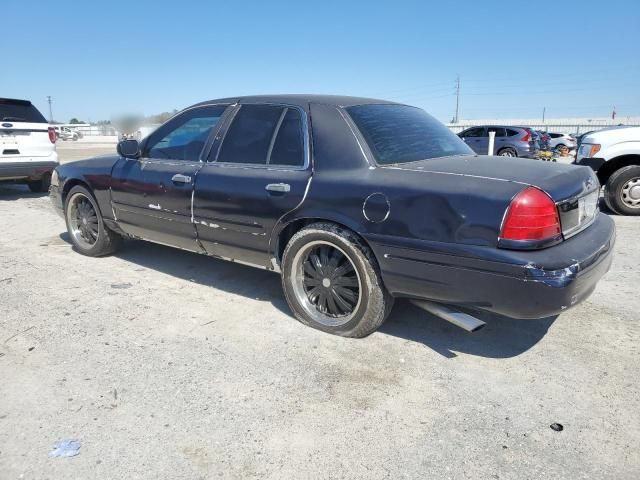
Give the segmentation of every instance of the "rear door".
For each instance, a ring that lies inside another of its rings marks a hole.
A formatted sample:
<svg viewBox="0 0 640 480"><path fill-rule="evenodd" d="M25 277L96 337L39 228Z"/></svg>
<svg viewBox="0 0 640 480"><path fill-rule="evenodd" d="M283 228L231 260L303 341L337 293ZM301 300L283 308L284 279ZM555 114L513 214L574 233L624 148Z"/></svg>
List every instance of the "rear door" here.
<svg viewBox="0 0 640 480"><path fill-rule="evenodd" d="M506 129L503 127L487 127L487 134L492 131L495 132L494 149L491 155L495 155L501 148L505 146L506 138ZM485 154L488 152L488 142L486 147ZM487 143L488 141L488 135L487 137Z"/></svg>
<svg viewBox="0 0 640 480"><path fill-rule="evenodd" d="M485 143L486 129L485 127L474 127L476 128L471 128L464 132L461 137L467 144L475 153L483 155L487 153L487 148L486 144L483 151L481 146Z"/></svg>
<svg viewBox="0 0 640 480"><path fill-rule="evenodd" d="M42 161L42 157L50 156L55 151L55 145L50 140L48 129L48 122L31 102L24 100L0 99L0 161L7 162L15 161L26 162L31 161L35 162Z"/></svg>
<svg viewBox="0 0 640 480"><path fill-rule="evenodd" d="M191 215L191 203L194 182L198 171L202 167L201 154L224 113L228 105L207 105L186 110L160 127L143 142L140 159L121 158L114 167L112 174L112 203L118 223L125 232L141 238L190 250L199 250Z"/></svg>
<svg viewBox="0 0 640 480"><path fill-rule="evenodd" d="M311 176L307 111L295 106L266 104L242 104L237 110L220 146L214 145L211 151L209 160L197 174L193 204L193 215L200 242L210 254L263 266L269 265L269 240L274 227L283 215L299 206L304 198Z"/></svg>

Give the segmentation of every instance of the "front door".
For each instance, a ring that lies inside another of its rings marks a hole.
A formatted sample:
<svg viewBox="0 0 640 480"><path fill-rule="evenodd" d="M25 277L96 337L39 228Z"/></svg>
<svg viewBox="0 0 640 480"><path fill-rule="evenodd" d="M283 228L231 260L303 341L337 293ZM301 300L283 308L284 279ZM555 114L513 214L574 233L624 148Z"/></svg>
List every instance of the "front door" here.
<svg viewBox="0 0 640 480"><path fill-rule="evenodd" d="M226 105L209 105L190 109L173 118L153 132L142 145L141 157L137 160L122 158L115 165L112 174L112 204L118 223L125 232L141 238L190 250L200 250L197 243L195 229L191 220L191 202L194 183L198 171L202 165L200 157L210 135L226 109Z"/></svg>
<svg viewBox="0 0 640 480"><path fill-rule="evenodd" d="M193 206L193 214L200 242L210 254L263 266L269 264L269 241L274 227L282 216L299 206L304 198L311 175L308 142L308 125L305 111L297 107L280 105L244 104L239 107L220 145L213 145L209 160L197 174Z"/></svg>
<svg viewBox="0 0 640 480"><path fill-rule="evenodd" d="M465 142L475 153L482 155L486 155L488 146L487 143L488 139L485 127L476 127L465 131L462 137Z"/></svg>

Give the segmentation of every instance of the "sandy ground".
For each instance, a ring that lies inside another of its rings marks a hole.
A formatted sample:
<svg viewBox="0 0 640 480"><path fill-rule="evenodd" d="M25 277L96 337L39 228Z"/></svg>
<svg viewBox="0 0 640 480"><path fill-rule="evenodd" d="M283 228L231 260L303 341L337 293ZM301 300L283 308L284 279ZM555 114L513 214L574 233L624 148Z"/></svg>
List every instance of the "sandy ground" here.
<svg viewBox="0 0 640 480"><path fill-rule="evenodd" d="M640 321L640 218L614 217L619 232L614 266L588 301L554 319L523 322L485 315L488 327L472 335L400 301L382 330L363 340L341 339L304 327L291 317L275 274L156 245L130 241L114 256L94 260L77 254L70 247L63 220L52 211L48 199L17 185L0 188L0 479L139 479L261 478L272 479L345 478L519 479L540 478L640 479L640 389L638 385ZM50 458L55 441L73 438L82 444L78 457ZM58 149L63 160L109 151L64 145ZM555 421L565 428L559 432L549 428Z"/></svg>

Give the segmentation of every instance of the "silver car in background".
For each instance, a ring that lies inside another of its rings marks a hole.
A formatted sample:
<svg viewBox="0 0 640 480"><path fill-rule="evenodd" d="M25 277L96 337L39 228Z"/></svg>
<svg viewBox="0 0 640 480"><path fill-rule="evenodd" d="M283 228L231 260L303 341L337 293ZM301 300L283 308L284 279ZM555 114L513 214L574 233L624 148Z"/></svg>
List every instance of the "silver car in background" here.
<svg viewBox="0 0 640 480"><path fill-rule="evenodd" d="M539 138L536 132L532 129L528 127L504 126L479 126L469 128L457 134L477 154L488 155L489 139L489 132L495 131L495 138L493 155L531 158L535 158L539 148Z"/></svg>

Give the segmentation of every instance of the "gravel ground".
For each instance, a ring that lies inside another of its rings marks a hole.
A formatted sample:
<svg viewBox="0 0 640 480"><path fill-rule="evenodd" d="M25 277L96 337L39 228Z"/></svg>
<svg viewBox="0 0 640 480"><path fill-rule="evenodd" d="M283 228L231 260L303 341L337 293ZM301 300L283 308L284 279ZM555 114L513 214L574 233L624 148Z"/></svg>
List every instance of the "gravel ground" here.
<svg viewBox="0 0 640 480"><path fill-rule="evenodd" d="M588 301L554 319L518 321L487 315L488 327L472 335L400 301L382 330L361 341L334 337L302 326L291 317L276 274L143 242L130 241L114 256L94 260L77 254L70 247L63 220L53 213L46 196L32 194L22 186L0 186L0 306L0 479L120 478L177 479L216 478L244 479L363 478L506 479L555 478L640 479L640 397L639 393L640 277L640 218L614 217L619 232L614 266ZM49 458L54 442L68 437L81 443L80 454L72 458ZM113 151L113 147L59 146L62 160ZM555 422L564 425L561 432L549 428Z"/></svg>

